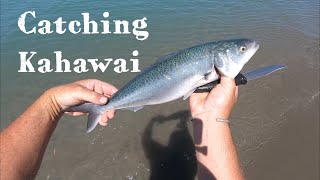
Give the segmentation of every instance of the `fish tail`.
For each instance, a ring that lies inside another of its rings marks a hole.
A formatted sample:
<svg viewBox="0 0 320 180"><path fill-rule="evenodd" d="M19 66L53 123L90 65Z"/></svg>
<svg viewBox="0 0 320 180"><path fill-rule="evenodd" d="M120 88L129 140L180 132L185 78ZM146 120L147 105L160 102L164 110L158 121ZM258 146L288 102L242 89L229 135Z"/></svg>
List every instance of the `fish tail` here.
<svg viewBox="0 0 320 180"><path fill-rule="evenodd" d="M87 133L89 133L96 127L102 116L102 113L104 113L100 110L101 106L96 105L92 103L85 103L80 105L71 107L68 109L66 110L69 112L79 112L88 113L87 128Z"/></svg>

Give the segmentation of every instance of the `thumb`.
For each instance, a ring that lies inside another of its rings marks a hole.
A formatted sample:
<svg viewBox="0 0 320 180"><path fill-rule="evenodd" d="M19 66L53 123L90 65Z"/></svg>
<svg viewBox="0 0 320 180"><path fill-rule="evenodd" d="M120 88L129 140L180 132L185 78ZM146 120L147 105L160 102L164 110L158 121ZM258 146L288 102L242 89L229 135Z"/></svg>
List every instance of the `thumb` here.
<svg viewBox="0 0 320 180"><path fill-rule="evenodd" d="M78 100L83 101L90 102L96 104L103 105L107 103L108 99L108 98L94 91L88 89L84 87L79 86L76 90L73 97Z"/></svg>
<svg viewBox="0 0 320 180"><path fill-rule="evenodd" d="M233 89L232 90L236 88L235 80L232 78L225 76L221 76L220 82L222 86L223 86L229 89Z"/></svg>
<svg viewBox="0 0 320 180"><path fill-rule="evenodd" d="M208 97L211 99L216 99L217 97L218 96L222 96L220 95L227 96L225 95L230 96L232 94L234 94L236 87L235 82L233 78L227 77L222 75L220 78L220 83L210 92ZM224 98L217 98L220 99L222 101L224 101Z"/></svg>

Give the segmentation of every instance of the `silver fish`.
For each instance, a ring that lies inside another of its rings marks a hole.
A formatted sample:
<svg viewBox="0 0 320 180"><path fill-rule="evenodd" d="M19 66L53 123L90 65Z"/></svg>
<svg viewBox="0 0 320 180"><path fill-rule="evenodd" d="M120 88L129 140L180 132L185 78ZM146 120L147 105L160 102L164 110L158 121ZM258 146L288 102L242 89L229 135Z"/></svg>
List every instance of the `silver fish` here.
<svg viewBox="0 0 320 180"><path fill-rule="evenodd" d="M233 40L227 40L212 42L194 46L165 56L160 58L152 65L144 70L129 82L111 97L106 105L101 106L90 103L86 103L69 108L68 111L89 113L87 125L87 132L91 132L97 125L103 113L111 109L128 109L134 111L140 110L144 106L165 103L182 97L185 101L198 87L218 79L220 75L217 73L216 69L222 74L229 77L234 78L259 48L259 45L256 41L248 39L235 39Z"/></svg>

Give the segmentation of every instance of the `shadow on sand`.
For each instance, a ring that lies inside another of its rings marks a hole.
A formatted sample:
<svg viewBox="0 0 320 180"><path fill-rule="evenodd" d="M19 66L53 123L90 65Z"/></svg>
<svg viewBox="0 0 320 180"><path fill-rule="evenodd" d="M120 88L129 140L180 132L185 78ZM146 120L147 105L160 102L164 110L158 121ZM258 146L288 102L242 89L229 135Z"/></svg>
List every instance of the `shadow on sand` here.
<svg viewBox="0 0 320 180"><path fill-rule="evenodd" d="M190 112L186 110L177 112L165 117L166 116L157 116L151 119L147 125L143 133L142 138L142 142L145 154L150 164L151 173L150 174L150 180L194 180L196 176L197 172L197 160L195 154L195 147L194 142L190 133L187 126L187 122L191 120ZM171 134L169 140L168 145L163 145L153 139L152 138L153 131L156 127L155 124L160 124L172 120L179 121L176 128ZM202 176L197 178L213 180L216 179L212 173L204 166L200 163L198 163L199 173ZM201 121L196 121L196 127L203 127L197 123ZM196 138L195 141L201 141L201 136L200 139Z"/></svg>
<svg viewBox="0 0 320 180"><path fill-rule="evenodd" d="M189 111L185 110L170 115L166 117L162 116L159 116L152 118L145 128L142 138L143 147L147 158L148 158L150 165L151 172L150 176L150 180L169 180L173 179L177 180L181 179L186 180L192 180L195 178L197 170L197 163L195 153L195 148L192 137L189 132L187 125L187 121L191 119ZM155 124L160 124L167 121L171 121L172 120L179 121L175 130L171 133L168 145L163 145L152 139L153 129L156 128Z"/></svg>
<svg viewBox="0 0 320 180"><path fill-rule="evenodd" d="M151 172L149 180L194 180L196 176L197 172L197 160L195 154L195 147L194 142L190 133L187 126L187 122L191 120L190 112L186 110L177 112L166 117L164 116L159 116L152 118L146 127L142 136L142 142L145 154L149 161L150 165ZM170 136L168 145L163 145L153 139L152 136L154 128L156 128L155 124L160 124L172 120L178 121L176 129L172 132ZM198 163L201 171L200 173L204 179L215 179L213 175L202 164ZM200 139L195 141L202 141Z"/></svg>

